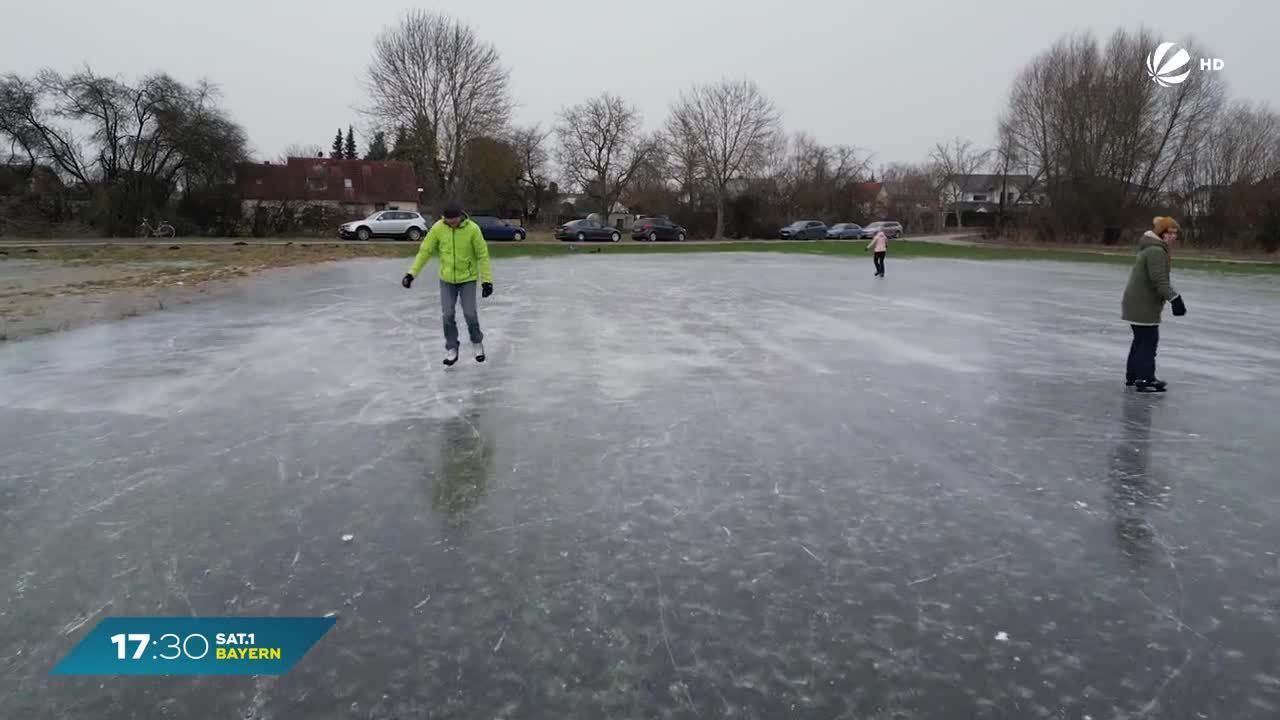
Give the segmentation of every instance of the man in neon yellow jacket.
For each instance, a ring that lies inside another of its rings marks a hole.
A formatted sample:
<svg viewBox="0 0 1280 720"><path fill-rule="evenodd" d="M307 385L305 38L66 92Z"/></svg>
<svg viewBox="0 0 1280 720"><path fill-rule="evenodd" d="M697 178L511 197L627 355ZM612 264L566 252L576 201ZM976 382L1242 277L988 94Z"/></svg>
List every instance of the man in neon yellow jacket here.
<svg viewBox="0 0 1280 720"><path fill-rule="evenodd" d="M481 285L483 298L493 294L492 272L487 245L478 225L464 216L457 204L449 204L444 208L441 219L434 223L424 238L409 271L402 280L402 287L410 288L415 278L433 255L438 253L440 260L439 273L443 322L446 345L445 366L451 366L457 362L459 353L458 327L455 318L456 305L460 299L477 362L484 362L483 334L480 329L476 291L477 279Z"/></svg>

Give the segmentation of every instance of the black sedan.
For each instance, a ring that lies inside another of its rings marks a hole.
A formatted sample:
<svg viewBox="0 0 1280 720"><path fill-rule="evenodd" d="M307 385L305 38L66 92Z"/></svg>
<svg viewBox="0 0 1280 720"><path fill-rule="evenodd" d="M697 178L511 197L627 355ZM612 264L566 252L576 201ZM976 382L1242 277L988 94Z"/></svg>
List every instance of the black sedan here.
<svg viewBox="0 0 1280 720"><path fill-rule="evenodd" d="M622 239L621 231L616 228L603 224L593 219L589 218L570 221L557 228L555 236L558 240L583 242L588 241L607 241L618 242Z"/></svg>
<svg viewBox="0 0 1280 720"><path fill-rule="evenodd" d="M636 222L632 228L632 239L637 240L646 240L651 242L661 240L685 241L688 232L682 227L665 217L644 217Z"/></svg>

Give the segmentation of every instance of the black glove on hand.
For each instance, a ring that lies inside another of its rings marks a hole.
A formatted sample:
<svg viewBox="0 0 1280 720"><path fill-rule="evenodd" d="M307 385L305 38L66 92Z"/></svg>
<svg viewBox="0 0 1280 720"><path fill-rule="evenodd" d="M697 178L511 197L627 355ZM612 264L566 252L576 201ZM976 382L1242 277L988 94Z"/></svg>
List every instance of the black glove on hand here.
<svg viewBox="0 0 1280 720"><path fill-rule="evenodd" d="M485 281L482 285L482 297L487 298L491 296L494 292L494 288L493 284Z"/></svg>
<svg viewBox="0 0 1280 720"><path fill-rule="evenodd" d="M404 288L410 288L415 277L411 274L406 274L402 279L401 283Z"/></svg>
<svg viewBox="0 0 1280 720"><path fill-rule="evenodd" d="M1185 304L1181 296L1179 296L1171 302L1172 311L1175 316L1182 316L1186 315L1187 311Z"/></svg>

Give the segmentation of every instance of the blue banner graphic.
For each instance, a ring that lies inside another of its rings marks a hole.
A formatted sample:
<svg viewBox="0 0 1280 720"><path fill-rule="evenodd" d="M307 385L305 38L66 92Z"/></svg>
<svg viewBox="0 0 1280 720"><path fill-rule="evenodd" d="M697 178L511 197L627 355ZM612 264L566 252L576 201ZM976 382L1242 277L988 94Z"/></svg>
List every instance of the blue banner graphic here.
<svg viewBox="0 0 1280 720"><path fill-rule="evenodd" d="M56 675L279 675L288 672L337 621L332 617L106 617L50 672Z"/></svg>

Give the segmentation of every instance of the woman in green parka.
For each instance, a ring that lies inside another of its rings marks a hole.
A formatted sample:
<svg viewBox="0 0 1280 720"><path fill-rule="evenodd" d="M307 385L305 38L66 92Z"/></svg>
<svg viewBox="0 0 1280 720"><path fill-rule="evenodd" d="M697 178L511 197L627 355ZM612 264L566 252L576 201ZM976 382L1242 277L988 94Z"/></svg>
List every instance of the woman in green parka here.
<svg viewBox="0 0 1280 720"><path fill-rule="evenodd" d="M1167 384L1155 377L1155 360L1159 336L1159 327L1165 302L1170 303L1174 316L1186 315L1185 303L1170 282L1171 257L1170 248L1176 241L1179 229L1177 222L1171 217L1160 216L1153 219L1153 230L1144 233L1122 300L1122 318L1132 326L1133 338L1127 362L1126 385L1135 387L1140 392L1164 392Z"/></svg>

